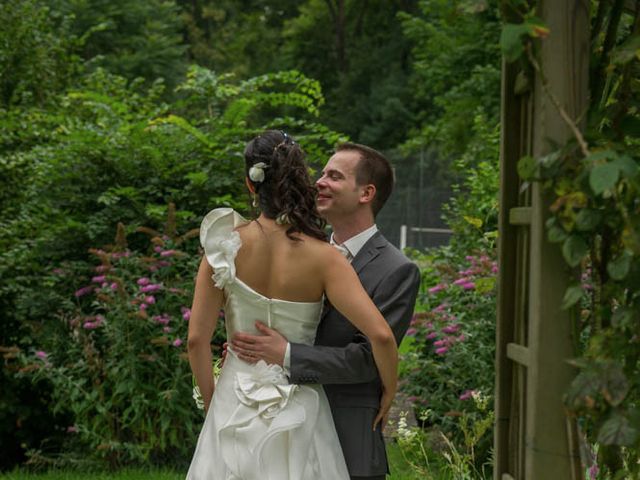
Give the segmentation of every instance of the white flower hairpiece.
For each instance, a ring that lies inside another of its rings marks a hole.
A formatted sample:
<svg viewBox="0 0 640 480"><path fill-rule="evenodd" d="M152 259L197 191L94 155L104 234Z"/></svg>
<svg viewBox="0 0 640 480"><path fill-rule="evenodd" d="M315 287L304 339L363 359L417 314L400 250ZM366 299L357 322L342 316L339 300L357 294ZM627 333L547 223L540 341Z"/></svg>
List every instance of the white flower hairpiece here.
<svg viewBox="0 0 640 480"><path fill-rule="evenodd" d="M263 162L258 162L252 166L249 170L249 177L252 181L256 183L260 183L264 181L265 177L265 169L269 167Z"/></svg>

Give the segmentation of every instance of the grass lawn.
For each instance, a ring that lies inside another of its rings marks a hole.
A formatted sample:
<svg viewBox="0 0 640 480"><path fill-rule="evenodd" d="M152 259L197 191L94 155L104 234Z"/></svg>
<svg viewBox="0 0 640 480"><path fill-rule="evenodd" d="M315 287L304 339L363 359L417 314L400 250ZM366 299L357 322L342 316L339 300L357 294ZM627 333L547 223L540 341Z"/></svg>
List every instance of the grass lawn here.
<svg viewBox="0 0 640 480"><path fill-rule="evenodd" d="M118 472L110 473L86 473L70 471L53 471L46 473L28 473L17 470L10 473L0 474L0 480L84 480L88 479L95 480L184 480L187 471L182 472L178 472L167 470L139 470L129 469ZM386 480L423 480L423 477L411 471L411 467L405 461L396 445L389 443L387 447L389 462L392 475L388 476Z"/></svg>

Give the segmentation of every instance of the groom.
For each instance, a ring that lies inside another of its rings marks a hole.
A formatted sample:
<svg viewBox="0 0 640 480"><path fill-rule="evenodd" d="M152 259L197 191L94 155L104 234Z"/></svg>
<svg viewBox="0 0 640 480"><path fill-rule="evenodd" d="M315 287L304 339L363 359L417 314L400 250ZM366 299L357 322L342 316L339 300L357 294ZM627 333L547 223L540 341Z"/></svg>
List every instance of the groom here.
<svg viewBox="0 0 640 480"><path fill-rule="evenodd" d="M326 304L318 329L314 346L290 343L279 333L258 322L256 326L263 336L238 333L232 338L232 346L242 359L251 362L260 360L281 365L289 370L290 382L295 384L318 383L324 386L351 479L384 480L388 468L381 426L373 432L372 427L379 405L381 386L369 341L352 324L331 306ZM408 328L420 282L419 269L380 234L375 224L375 217L391 194L394 182L394 174L389 162L382 154L367 146L351 143L346 143L339 146L322 171L322 175L316 184L318 188L317 209L333 228L331 240L351 262L365 289L390 325L399 344Z"/></svg>

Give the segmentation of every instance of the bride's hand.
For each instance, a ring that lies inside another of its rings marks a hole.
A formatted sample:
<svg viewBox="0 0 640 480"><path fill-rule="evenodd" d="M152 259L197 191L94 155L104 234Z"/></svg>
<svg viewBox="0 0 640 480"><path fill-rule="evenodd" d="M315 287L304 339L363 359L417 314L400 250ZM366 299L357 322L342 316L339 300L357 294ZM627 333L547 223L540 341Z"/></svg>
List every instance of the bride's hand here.
<svg viewBox="0 0 640 480"><path fill-rule="evenodd" d="M393 402L395 396L395 392L391 393L384 389L380 402L380 408L377 415L374 420L373 427L374 432L379 422L383 431L388 420L389 412L390 408Z"/></svg>

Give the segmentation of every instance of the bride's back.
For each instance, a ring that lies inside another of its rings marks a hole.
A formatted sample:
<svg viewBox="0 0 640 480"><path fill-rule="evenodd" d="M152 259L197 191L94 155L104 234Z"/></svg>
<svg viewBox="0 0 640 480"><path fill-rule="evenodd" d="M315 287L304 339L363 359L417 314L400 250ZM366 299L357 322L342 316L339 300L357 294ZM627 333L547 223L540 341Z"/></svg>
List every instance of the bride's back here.
<svg viewBox="0 0 640 480"><path fill-rule="evenodd" d="M253 221L237 230L243 243L235 260L237 278L254 290L265 297L295 302L316 302L322 298L323 288L320 272L322 263L326 257L326 249L330 248L327 243L302 234L297 235L302 241L291 240L286 234L286 227L270 222Z"/></svg>

